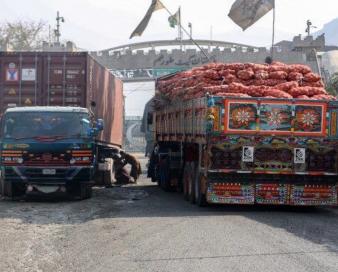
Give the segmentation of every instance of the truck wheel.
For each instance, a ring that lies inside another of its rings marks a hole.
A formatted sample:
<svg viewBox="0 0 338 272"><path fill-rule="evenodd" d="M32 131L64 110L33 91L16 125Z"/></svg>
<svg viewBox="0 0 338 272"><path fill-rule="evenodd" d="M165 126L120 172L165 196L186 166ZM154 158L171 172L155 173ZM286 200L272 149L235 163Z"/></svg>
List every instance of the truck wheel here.
<svg viewBox="0 0 338 272"><path fill-rule="evenodd" d="M3 179L0 179L0 195L3 196L4 188L4 184Z"/></svg>
<svg viewBox="0 0 338 272"><path fill-rule="evenodd" d="M170 179L170 175L168 169L169 166L167 160L164 160L161 164L159 171L160 171L160 175L159 184L161 188L165 191L169 191L171 190Z"/></svg>
<svg viewBox="0 0 338 272"><path fill-rule="evenodd" d="M1 180L1 192L2 196L6 197L13 198L15 194L14 195L15 191L14 188L14 184L13 184L10 182L6 182L5 180Z"/></svg>
<svg viewBox="0 0 338 272"><path fill-rule="evenodd" d="M113 175L111 170L107 170L109 171L104 171L103 174L103 178L105 187L108 188L112 187L112 185Z"/></svg>
<svg viewBox="0 0 338 272"><path fill-rule="evenodd" d="M196 169L196 164L195 162L191 162L191 171L189 177L190 175L189 182L189 199L190 203L194 204L196 200L195 195L195 183L196 177L195 179L196 174L195 171L196 173L195 167Z"/></svg>
<svg viewBox="0 0 338 272"><path fill-rule="evenodd" d="M203 176L202 174L196 174L197 177L195 181L195 194L196 204L201 207L203 207L207 205L206 198L206 196L204 192L202 192L201 188L201 184Z"/></svg>
<svg viewBox="0 0 338 272"><path fill-rule="evenodd" d="M188 201L189 199L189 176L191 172L189 163L185 163L184 169L183 172L183 182L182 180L183 186L183 191L184 199Z"/></svg>
<svg viewBox="0 0 338 272"><path fill-rule="evenodd" d="M95 183L95 185L101 186L102 184L103 186L104 181L103 183L104 177L104 172L99 170L96 170L93 178Z"/></svg>
<svg viewBox="0 0 338 272"><path fill-rule="evenodd" d="M80 187L80 198L81 200L88 199L92 197L92 187L89 185L85 184L81 184Z"/></svg>

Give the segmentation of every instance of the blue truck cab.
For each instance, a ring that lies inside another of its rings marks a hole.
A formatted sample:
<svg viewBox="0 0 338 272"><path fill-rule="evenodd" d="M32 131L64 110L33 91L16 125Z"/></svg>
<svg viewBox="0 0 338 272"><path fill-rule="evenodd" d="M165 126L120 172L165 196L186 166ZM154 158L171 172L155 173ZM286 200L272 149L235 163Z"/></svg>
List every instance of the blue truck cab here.
<svg viewBox="0 0 338 272"><path fill-rule="evenodd" d="M95 138L103 127L102 120L94 121L88 109L77 107L56 107L45 106L41 107L19 107L7 109L1 119L0 142L1 159L0 194L11 198L28 194L69 194L83 199L91 197L92 188L96 162L95 147Z"/></svg>

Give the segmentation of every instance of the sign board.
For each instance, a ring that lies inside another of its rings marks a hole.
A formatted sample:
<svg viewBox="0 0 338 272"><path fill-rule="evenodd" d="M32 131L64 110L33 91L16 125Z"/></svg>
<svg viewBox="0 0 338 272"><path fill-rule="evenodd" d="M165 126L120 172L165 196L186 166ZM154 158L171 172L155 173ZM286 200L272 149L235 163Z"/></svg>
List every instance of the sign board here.
<svg viewBox="0 0 338 272"><path fill-rule="evenodd" d="M16 67L15 63L9 63L8 68L6 70L6 81L18 81L19 79L18 69Z"/></svg>
<svg viewBox="0 0 338 272"><path fill-rule="evenodd" d="M250 146L243 146L242 151L242 161L245 162L253 162L254 160L254 147Z"/></svg>
<svg viewBox="0 0 338 272"><path fill-rule="evenodd" d="M306 152L305 148L294 148L294 163L297 164L304 164L306 161Z"/></svg>
<svg viewBox="0 0 338 272"><path fill-rule="evenodd" d="M176 68L159 68L151 69L153 68L148 69L144 69L124 70L111 70L111 71L115 76L120 78L123 80L127 80L148 79L153 79L170 74L188 69L191 67L178 67Z"/></svg>
<svg viewBox="0 0 338 272"><path fill-rule="evenodd" d="M22 71L22 81L35 81L36 79L36 69L34 68L23 68Z"/></svg>

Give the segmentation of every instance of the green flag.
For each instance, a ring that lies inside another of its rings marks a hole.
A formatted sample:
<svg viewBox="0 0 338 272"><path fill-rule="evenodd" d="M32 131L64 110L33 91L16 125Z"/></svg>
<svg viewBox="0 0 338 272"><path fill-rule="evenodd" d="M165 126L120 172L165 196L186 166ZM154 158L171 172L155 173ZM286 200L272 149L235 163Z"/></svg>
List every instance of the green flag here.
<svg viewBox="0 0 338 272"><path fill-rule="evenodd" d="M160 0L152 0L151 6L149 8L146 14L142 20L133 32L130 37L130 39L134 37L135 36L141 36L148 24L151 18L153 12L157 10L164 9L165 9L165 7Z"/></svg>
<svg viewBox="0 0 338 272"><path fill-rule="evenodd" d="M175 28L179 23L180 25L180 7L177 12L173 15L168 18L168 20L170 27Z"/></svg>

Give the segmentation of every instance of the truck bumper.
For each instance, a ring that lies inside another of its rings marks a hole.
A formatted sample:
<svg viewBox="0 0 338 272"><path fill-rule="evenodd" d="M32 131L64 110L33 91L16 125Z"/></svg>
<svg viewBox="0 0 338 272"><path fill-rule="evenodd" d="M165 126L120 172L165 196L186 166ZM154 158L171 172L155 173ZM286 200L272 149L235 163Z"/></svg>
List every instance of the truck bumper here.
<svg viewBox="0 0 338 272"><path fill-rule="evenodd" d="M207 184L207 192L206 197L208 203L225 204L250 204L277 205L310 206L337 206L337 194L338 184L335 178L316 177L303 177L299 179L295 176L290 176L286 177L269 175L257 177L254 175L249 176L237 175L230 176L232 177L220 176L218 179L214 177L209 178Z"/></svg>
<svg viewBox="0 0 338 272"><path fill-rule="evenodd" d="M51 185L63 185L67 186L75 183L88 184L93 184L94 166L81 166L57 167L49 166L51 167L42 166L44 167L18 166L6 166L1 170L3 171L2 176L7 182L26 184ZM43 169L55 169L55 173L49 174L44 174Z"/></svg>

